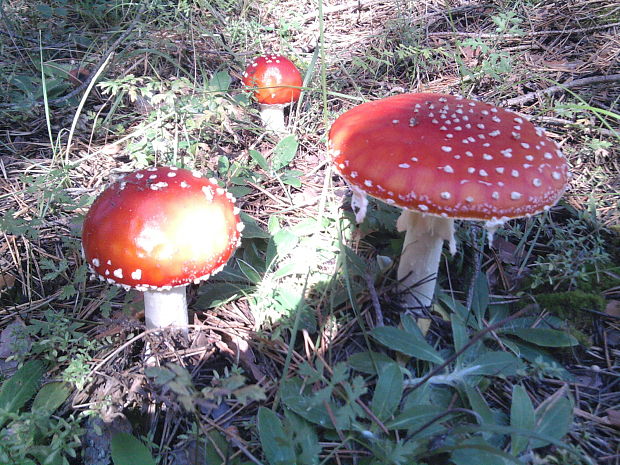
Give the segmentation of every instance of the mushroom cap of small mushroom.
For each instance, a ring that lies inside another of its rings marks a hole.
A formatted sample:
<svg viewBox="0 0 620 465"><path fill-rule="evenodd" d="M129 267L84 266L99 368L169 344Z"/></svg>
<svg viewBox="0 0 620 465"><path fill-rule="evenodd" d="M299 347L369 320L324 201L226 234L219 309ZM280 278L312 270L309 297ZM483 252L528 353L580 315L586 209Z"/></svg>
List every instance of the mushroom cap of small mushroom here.
<svg viewBox="0 0 620 465"><path fill-rule="evenodd" d="M254 96L260 104L273 105L284 105L289 104L298 100L301 92L302 81L302 77L296 66L287 58L281 55L273 54L259 55L251 61L244 71L242 82L246 86L254 89Z"/></svg>

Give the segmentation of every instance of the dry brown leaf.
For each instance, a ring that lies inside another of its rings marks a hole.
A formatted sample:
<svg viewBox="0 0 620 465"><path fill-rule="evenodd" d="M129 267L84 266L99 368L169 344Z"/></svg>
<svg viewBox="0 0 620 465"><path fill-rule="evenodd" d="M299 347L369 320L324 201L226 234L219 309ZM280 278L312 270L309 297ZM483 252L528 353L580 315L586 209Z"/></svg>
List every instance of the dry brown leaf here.
<svg viewBox="0 0 620 465"><path fill-rule="evenodd" d="M0 291L4 290L5 289L10 289L14 286L15 282L15 278L13 275L9 274L0 274Z"/></svg>
<svg viewBox="0 0 620 465"><path fill-rule="evenodd" d="M605 313L608 315L620 318L620 301L616 300L609 300L607 304L605 309Z"/></svg>
<svg viewBox="0 0 620 465"><path fill-rule="evenodd" d="M607 417L609 424L617 428L620 428L620 410L609 409L605 412L607 413Z"/></svg>

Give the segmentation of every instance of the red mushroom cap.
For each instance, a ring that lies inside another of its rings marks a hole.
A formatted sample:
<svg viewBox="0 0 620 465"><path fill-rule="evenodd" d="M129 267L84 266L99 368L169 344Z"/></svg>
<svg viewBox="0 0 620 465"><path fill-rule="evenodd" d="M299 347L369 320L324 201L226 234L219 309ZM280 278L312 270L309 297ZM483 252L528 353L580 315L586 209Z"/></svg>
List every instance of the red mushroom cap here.
<svg viewBox="0 0 620 465"><path fill-rule="evenodd" d="M200 173L172 167L160 167L140 170L126 175L112 184L95 200L84 221L82 239L85 258L92 271L109 282L142 290L153 289L166 289L206 279L221 269L238 246L243 225L240 220L232 195L216 184L215 180L201 177Z"/></svg>
<svg viewBox="0 0 620 465"><path fill-rule="evenodd" d="M270 54L258 56L248 65L243 75L243 84L248 87L255 87L254 95L259 103L264 104L287 104L298 101L301 92L302 80L301 74L295 65L288 59L281 55Z"/></svg>
<svg viewBox="0 0 620 465"><path fill-rule="evenodd" d="M350 183L372 196L403 208L446 217L498 221L535 214L554 205L565 191L569 175L567 161L555 142L546 137L543 130L513 112L481 102L443 94L420 93L399 95L359 105L341 115L330 128L328 148L337 171Z"/></svg>

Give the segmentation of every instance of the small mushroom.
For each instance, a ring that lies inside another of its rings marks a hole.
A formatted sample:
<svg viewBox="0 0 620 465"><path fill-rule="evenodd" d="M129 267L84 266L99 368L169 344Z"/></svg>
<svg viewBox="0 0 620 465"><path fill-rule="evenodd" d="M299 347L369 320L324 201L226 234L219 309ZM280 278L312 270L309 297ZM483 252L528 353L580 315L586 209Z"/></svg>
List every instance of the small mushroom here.
<svg viewBox="0 0 620 465"><path fill-rule="evenodd" d="M261 120L267 129L277 132L285 131L284 114L284 107L298 100L301 93L302 77L296 66L287 58L282 55L270 54L259 56L252 60L244 72L242 81L245 86L252 89L260 107Z"/></svg>
<svg viewBox="0 0 620 465"><path fill-rule="evenodd" d="M243 227L233 196L211 179L203 178L199 172L171 167L159 167L140 170L127 174L107 187L94 202L85 218L82 235L83 252L90 270L102 280L121 286L127 290L134 288L144 293L146 329L172 326L183 327L186 334L188 319L185 286L202 281L221 270L239 245Z"/></svg>
<svg viewBox="0 0 620 465"><path fill-rule="evenodd" d="M432 301L443 241L449 241L451 253L456 252L453 219L482 220L491 234L507 220L537 214L555 205L567 186L570 175L567 161L556 143L546 137L545 132L517 114L485 103L456 96L427 93L398 95L359 105L344 113L334 123L329 132L328 150L337 171L350 185L353 192L352 204L358 222L363 221L367 203L367 194L403 209L397 224L398 229L406 232L398 273L402 288L407 291L405 303L408 308L429 307Z"/></svg>

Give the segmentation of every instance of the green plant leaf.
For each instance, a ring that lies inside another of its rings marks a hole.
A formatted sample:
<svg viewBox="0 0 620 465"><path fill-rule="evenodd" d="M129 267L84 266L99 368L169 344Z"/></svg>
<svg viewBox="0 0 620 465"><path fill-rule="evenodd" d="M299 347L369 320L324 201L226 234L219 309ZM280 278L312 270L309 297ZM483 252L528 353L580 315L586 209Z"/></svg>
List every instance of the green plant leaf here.
<svg viewBox="0 0 620 465"><path fill-rule="evenodd" d="M553 395L547 399L535 409L536 422L535 432L558 440L568 433L573 417L573 402L568 398L563 396ZM531 448L537 448L545 446L550 442L534 439L531 442Z"/></svg>
<svg viewBox="0 0 620 465"><path fill-rule="evenodd" d="M473 437L468 439L453 447L453 452L450 458L455 465L507 465L511 463L519 464L520 462L509 456L503 451L492 446L482 438Z"/></svg>
<svg viewBox="0 0 620 465"><path fill-rule="evenodd" d="M259 152L255 150L249 150L248 153L250 156L264 171L269 172L270 168L269 164L263 155Z"/></svg>
<svg viewBox="0 0 620 465"><path fill-rule="evenodd" d="M371 333L372 337L385 346L389 348L418 359L424 360L440 364L444 361L437 351L423 338L395 327L387 326L383 326L374 328Z"/></svg>
<svg viewBox="0 0 620 465"><path fill-rule="evenodd" d="M112 460L114 465L157 465L147 446L131 434L120 432L114 434L111 440L111 452Z"/></svg>
<svg viewBox="0 0 620 465"><path fill-rule="evenodd" d="M318 465L322 447L319 443L319 439L314 426L293 412L287 409L284 413L287 430L292 432L294 446L297 453L297 458L296 465Z"/></svg>
<svg viewBox="0 0 620 465"><path fill-rule="evenodd" d="M253 267L249 264L243 260L237 258L237 263L241 271L246 278L253 284L258 284L262 278L259 272Z"/></svg>
<svg viewBox="0 0 620 465"><path fill-rule="evenodd" d="M525 366L521 360L511 353L496 351L491 351L482 355L472 362L470 366L476 366L475 370L469 374L497 376L515 376L519 370L525 369Z"/></svg>
<svg viewBox="0 0 620 465"><path fill-rule="evenodd" d="M259 436L263 451L268 461L272 465L290 465L296 462L295 452L289 438L285 433L281 422L276 414L271 410L260 406L258 414L258 428Z"/></svg>
<svg viewBox="0 0 620 465"><path fill-rule="evenodd" d="M477 388L475 388L464 382L462 385L472 410L478 414L479 418L479 423L484 424L494 424L495 423L493 412L482 395L480 393Z"/></svg>
<svg viewBox="0 0 620 465"><path fill-rule="evenodd" d="M271 168L273 172L275 172L286 166L294 159L298 146L298 142L294 135L288 135L279 142L273 150L271 157Z"/></svg>
<svg viewBox="0 0 620 465"><path fill-rule="evenodd" d="M249 284L229 282L207 282L199 287L199 296L196 302L196 306L199 308L211 308L216 307L225 303L234 297L245 292L253 287Z"/></svg>
<svg viewBox="0 0 620 465"><path fill-rule="evenodd" d="M445 410L439 406L431 405L415 405L403 411L392 420L386 422L385 425L389 430L404 429L416 429L421 427L429 421L442 414ZM449 419L449 415L443 418L445 419Z"/></svg>
<svg viewBox="0 0 620 465"><path fill-rule="evenodd" d="M511 329L507 329L502 332L505 334L511 334L516 336L523 340L536 345L544 347L566 347L578 345L577 339L565 331L543 328L515 328Z"/></svg>
<svg viewBox="0 0 620 465"><path fill-rule="evenodd" d="M260 228L256 220L244 212L240 212L240 218L244 225L244 229L242 233L242 238L244 241L253 238L268 239L272 236L269 233Z"/></svg>
<svg viewBox="0 0 620 465"><path fill-rule="evenodd" d="M452 332L454 344L454 348L455 352L459 352L468 343L469 339L466 326L459 314L455 313L451 315L451 322ZM462 367L465 356L465 354L461 354L457 357L456 366L457 368Z"/></svg>
<svg viewBox="0 0 620 465"><path fill-rule="evenodd" d="M389 419L397 409L403 393L404 384L403 383L403 374L398 364L394 362L383 367L378 378L370 407L373 413L382 421Z"/></svg>
<svg viewBox="0 0 620 465"><path fill-rule="evenodd" d="M347 362L353 369L363 373L374 375L381 371L386 366L395 362L392 359L383 353L371 351L365 351L363 352L359 352L350 356Z"/></svg>
<svg viewBox="0 0 620 465"><path fill-rule="evenodd" d="M478 272L475 280L473 292L472 305L472 309L479 324L481 324L489 304L489 290L487 277L485 273Z"/></svg>
<svg viewBox="0 0 620 465"><path fill-rule="evenodd" d="M16 371L14 375L3 383L0 389L0 410L9 413L16 413L35 394L40 384L41 379L46 370L46 364L39 360L31 360L24 363L22 367ZM0 426L5 422L0 421Z"/></svg>
<svg viewBox="0 0 620 465"><path fill-rule="evenodd" d="M227 91L229 88L232 80L229 74L225 71L220 71L215 73L209 81L209 87L217 91Z"/></svg>
<svg viewBox="0 0 620 465"><path fill-rule="evenodd" d="M31 410L34 411L36 410L46 412L47 414L51 414L59 408L64 403L71 393L71 387L67 382L53 382L43 385L34 398Z"/></svg>
<svg viewBox="0 0 620 465"><path fill-rule="evenodd" d="M510 426L523 430L533 431L535 424L535 414L533 406L529 397L526 391L522 385L514 385L512 392L512 399L510 415ZM529 438L523 436L518 434L511 434L511 454L517 456L522 452L526 450Z"/></svg>

